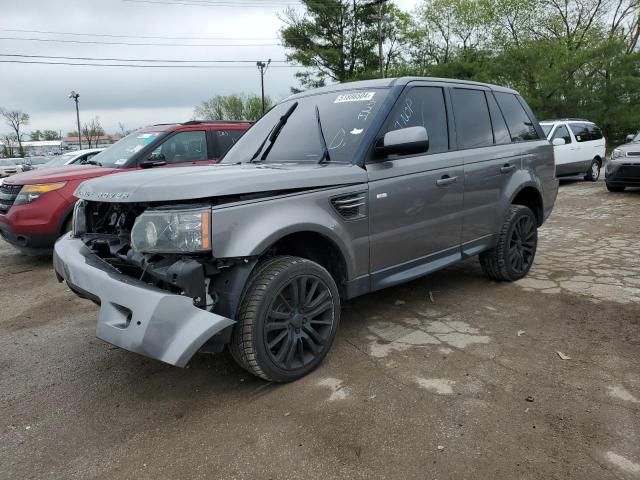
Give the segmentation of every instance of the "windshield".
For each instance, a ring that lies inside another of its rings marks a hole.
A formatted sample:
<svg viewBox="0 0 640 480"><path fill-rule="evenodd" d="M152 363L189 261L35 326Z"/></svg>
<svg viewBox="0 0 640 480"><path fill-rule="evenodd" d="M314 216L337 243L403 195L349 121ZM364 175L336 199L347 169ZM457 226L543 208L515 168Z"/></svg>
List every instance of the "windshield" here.
<svg viewBox="0 0 640 480"><path fill-rule="evenodd" d="M96 155L90 159L90 163L95 163L102 166L112 168L123 168L131 157L165 133L166 132L134 132Z"/></svg>
<svg viewBox="0 0 640 480"><path fill-rule="evenodd" d="M552 124L541 124L545 137L548 137L551 130L552 130L553 126Z"/></svg>
<svg viewBox="0 0 640 480"><path fill-rule="evenodd" d="M55 157L48 161L44 166L49 167L63 166L68 162L73 159L77 155L74 153L70 153L72 154L66 154L58 156Z"/></svg>
<svg viewBox="0 0 640 480"><path fill-rule="evenodd" d="M331 162L344 162L351 163L365 133L369 129L387 94L388 89L366 89L325 93L289 100L279 104L272 109L239 139L223 159L223 163L249 162L264 141L261 152L253 161L261 161L267 151L265 162L304 162L317 163L323 159L324 153L318 122L319 115ZM297 104L269 150L270 140L265 141L282 116L286 114L296 102Z"/></svg>
<svg viewBox="0 0 640 480"><path fill-rule="evenodd" d="M18 164L18 161L16 160L0 160L0 166L14 166Z"/></svg>
<svg viewBox="0 0 640 480"><path fill-rule="evenodd" d="M635 142L640 142L640 132L638 132L631 141L632 142L637 143Z"/></svg>

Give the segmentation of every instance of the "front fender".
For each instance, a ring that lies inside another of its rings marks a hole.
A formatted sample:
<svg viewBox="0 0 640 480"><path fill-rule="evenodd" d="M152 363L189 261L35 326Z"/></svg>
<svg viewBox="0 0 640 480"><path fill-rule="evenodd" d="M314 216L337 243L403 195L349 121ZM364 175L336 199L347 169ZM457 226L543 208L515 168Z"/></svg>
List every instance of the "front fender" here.
<svg viewBox="0 0 640 480"><path fill-rule="evenodd" d="M356 185L332 189L324 189L249 203L213 208L212 233L212 245L213 255L217 258L230 258L260 256L281 238L294 233L309 232L320 234L332 242L341 251L347 270L347 278L351 279L367 273L368 265L368 219L364 218L356 221L344 221L330 204L330 197L351 192L361 192L367 186Z"/></svg>

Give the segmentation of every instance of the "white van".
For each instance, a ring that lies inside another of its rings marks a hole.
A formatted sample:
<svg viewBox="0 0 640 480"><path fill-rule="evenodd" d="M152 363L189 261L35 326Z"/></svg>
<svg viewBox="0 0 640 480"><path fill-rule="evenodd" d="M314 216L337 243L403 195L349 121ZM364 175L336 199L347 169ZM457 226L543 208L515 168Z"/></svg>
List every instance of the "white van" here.
<svg viewBox="0 0 640 480"><path fill-rule="evenodd" d="M554 145L554 149L557 177L584 175L585 180L597 181L605 158L605 147L606 141L600 129L592 122L582 119L570 119L548 120L540 122L547 139Z"/></svg>

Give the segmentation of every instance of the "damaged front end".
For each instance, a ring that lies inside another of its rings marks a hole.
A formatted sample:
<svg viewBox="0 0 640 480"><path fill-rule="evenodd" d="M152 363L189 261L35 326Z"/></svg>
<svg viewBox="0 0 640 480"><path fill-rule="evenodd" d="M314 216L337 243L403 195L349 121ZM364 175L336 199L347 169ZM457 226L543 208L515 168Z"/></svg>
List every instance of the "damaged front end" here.
<svg viewBox="0 0 640 480"><path fill-rule="evenodd" d="M74 213L73 233L60 239L55 246L54 267L59 279L67 282L70 288L80 296L91 299L100 305L97 332L98 337L117 346L178 366L184 366L197 350L220 351L229 340L238 302L236 284L246 279L254 263L248 259L218 260L212 256L210 241L210 205L172 204L170 208L151 204L105 203L80 200Z"/></svg>

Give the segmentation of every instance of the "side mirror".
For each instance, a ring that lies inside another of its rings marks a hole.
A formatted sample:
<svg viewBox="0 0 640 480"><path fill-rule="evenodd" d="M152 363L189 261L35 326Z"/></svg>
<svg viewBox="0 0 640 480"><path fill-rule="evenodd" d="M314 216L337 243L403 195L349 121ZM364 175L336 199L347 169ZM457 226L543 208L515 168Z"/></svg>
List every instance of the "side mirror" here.
<svg viewBox="0 0 640 480"><path fill-rule="evenodd" d="M565 145L566 144L566 140L563 138L554 138L552 142L552 145L555 146Z"/></svg>
<svg viewBox="0 0 640 480"><path fill-rule="evenodd" d="M419 126L390 131L385 134L383 138L379 140L375 150L381 154L388 155L394 154L401 155L405 155L422 153L427 152L429 145L429 140L426 128Z"/></svg>
<svg viewBox="0 0 640 480"><path fill-rule="evenodd" d="M626 136L626 141L628 142L632 142L634 139L636 135L632 134L630 134Z"/></svg>
<svg viewBox="0 0 640 480"><path fill-rule="evenodd" d="M166 159L164 155L160 153L161 154L153 154L147 159L141 162L139 165L142 168L150 168L154 167L163 166L167 164Z"/></svg>

